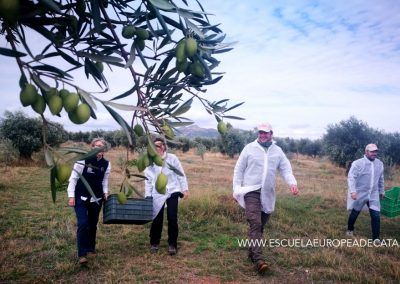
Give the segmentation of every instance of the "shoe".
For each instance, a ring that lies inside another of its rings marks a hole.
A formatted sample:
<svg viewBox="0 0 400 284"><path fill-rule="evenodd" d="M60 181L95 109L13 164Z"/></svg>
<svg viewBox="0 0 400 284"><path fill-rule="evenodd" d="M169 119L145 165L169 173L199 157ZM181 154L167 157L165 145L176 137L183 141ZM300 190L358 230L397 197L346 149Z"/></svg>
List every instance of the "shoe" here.
<svg viewBox="0 0 400 284"><path fill-rule="evenodd" d="M88 263L88 259L85 257L79 257L79 261L78 261L80 265L86 265Z"/></svg>
<svg viewBox="0 0 400 284"><path fill-rule="evenodd" d="M353 237L354 235L353 231L351 230L347 230L346 232L346 236Z"/></svg>
<svg viewBox="0 0 400 284"><path fill-rule="evenodd" d="M265 261L261 260L259 260L258 262L257 260L256 268L258 273L262 275L268 270L268 265Z"/></svg>
<svg viewBox="0 0 400 284"><path fill-rule="evenodd" d="M150 253L157 253L159 249L159 246L157 245L151 245L150 251L152 252Z"/></svg>
<svg viewBox="0 0 400 284"><path fill-rule="evenodd" d="M88 252L87 255L88 258L96 258L97 254L96 252Z"/></svg>
<svg viewBox="0 0 400 284"><path fill-rule="evenodd" d="M175 255L177 252L177 250L175 246L170 245L168 249L168 253L171 255Z"/></svg>

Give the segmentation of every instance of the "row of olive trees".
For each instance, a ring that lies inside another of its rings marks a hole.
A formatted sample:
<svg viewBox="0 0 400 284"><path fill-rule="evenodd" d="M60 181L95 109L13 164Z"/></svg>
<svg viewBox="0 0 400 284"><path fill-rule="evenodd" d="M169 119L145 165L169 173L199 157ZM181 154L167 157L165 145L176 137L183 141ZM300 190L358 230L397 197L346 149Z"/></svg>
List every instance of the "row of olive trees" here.
<svg viewBox="0 0 400 284"><path fill-rule="evenodd" d="M329 125L323 138L318 140L285 138L275 138L279 146L287 153L294 153L306 155L313 157L325 155L334 163L345 168L352 161L363 155L365 145L369 143L376 143L380 150L380 156L386 165L400 164L400 133L386 133L373 129L363 122L352 117L337 124ZM3 117L0 121L0 136L2 149L10 149L12 144L18 151L21 158L30 159L33 153L40 150L43 145L43 131L47 131L49 145L56 147L67 140L88 143L94 138L103 137L112 147L121 146L125 147L129 146L129 142L123 130L115 130L111 131L97 130L86 132L67 132L62 125L48 121L45 128L41 119L28 117L22 112L5 112ZM198 153L206 151L220 152L233 158L236 154L240 153L246 144L254 140L257 136L257 130L244 131L236 129L228 123L226 133L217 138L200 138L190 139L186 137L178 137L174 143L169 143L170 148L185 152L191 149L197 149ZM146 141L132 134L133 147L145 147ZM2 155L13 152L10 150L1 150ZM2 160L10 158L6 157Z"/></svg>
<svg viewBox="0 0 400 284"><path fill-rule="evenodd" d="M82 132L83 131L75 132L68 132L68 136L70 141L79 142L83 142L87 144L95 138L102 137L108 142L111 147L118 147L120 146L125 147L136 146L137 138L133 132L132 137L132 145L129 144L129 141L125 134L124 130L114 130L110 131L102 130L96 130L92 131Z"/></svg>
<svg viewBox="0 0 400 284"><path fill-rule="evenodd" d="M254 140L258 136L255 130L246 131L233 128L228 122L228 132L217 138L211 138L197 137L193 139L190 139L186 137L178 137L174 143L169 143L169 148L180 150L185 152L191 149L203 148L207 151L216 152L220 152L233 158L237 154L239 154L246 144ZM318 140L285 138L276 138L278 145L287 153L296 153L315 157L323 154L322 140ZM123 131L119 130L110 131L98 130L88 132L73 132L69 133L69 139L73 141L89 143L94 137L104 137L107 142L109 142L112 147L119 146L128 146L128 142L124 135ZM135 146L141 146L140 140L138 142L138 137L134 137L133 142Z"/></svg>
<svg viewBox="0 0 400 284"><path fill-rule="evenodd" d="M299 139L274 137L274 139L284 152L291 153L301 154L313 157L322 156L326 156L334 163L339 166L344 167L348 166L352 161L363 156L365 146L370 143L374 143L378 145L379 149L379 156L387 166L400 165L400 133L386 133L382 131L371 128L364 122L353 117L328 126L326 132L321 139L313 140L305 138ZM240 152L246 144L252 141L257 137L257 133L256 129L249 131L243 131L234 128L228 124L228 129L227 133L218 138L212 146L206 148L218 147L220 152L224 153L232 157ZM204 139L198 142L203 143Z"/></svg>

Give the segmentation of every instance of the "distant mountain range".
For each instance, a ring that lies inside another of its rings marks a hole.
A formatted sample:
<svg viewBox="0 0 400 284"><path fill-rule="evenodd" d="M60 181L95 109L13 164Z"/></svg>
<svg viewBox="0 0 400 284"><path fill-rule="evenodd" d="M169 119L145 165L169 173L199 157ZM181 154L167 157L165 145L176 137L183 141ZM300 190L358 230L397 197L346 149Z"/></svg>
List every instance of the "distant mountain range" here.
<svg viewBox="0 0 400 284"><path fill-rule="evenodd" d="M195 137L206 138L215 138L219 136L219 134L217 130L212 128L202 128L194 124L192 125L178 128L177 135L177 136L186 137L190 139L197 138Z"/></svg>

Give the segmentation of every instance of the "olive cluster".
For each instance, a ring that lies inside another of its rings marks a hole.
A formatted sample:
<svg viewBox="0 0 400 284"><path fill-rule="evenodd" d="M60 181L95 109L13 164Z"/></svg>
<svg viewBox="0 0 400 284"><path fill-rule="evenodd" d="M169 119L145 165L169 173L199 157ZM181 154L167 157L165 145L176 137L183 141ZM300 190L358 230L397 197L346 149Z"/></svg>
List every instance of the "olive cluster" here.
<svg viewBox="0 0 400 284"><path fill-rule="evenodd" d="M91 112L90 107L84 102L80 103L80 98L78 94L70 92L65 89L57 90L57 88L50 88L46 91L42 92L43 96L39 94L36 88L33 84L26 84L20 93L20 101L24 107L31 106L33 110L39 114L43 114L48 105L50 112L54 115L59 115L63 107L67 113L70 120L76 124L82 124L89 120Z"/></svg>
<svg viewBox="0 0 400 284"><path fill-rule="evenodd" d="M148 40L150 36L149 31L143 28L137 28L133 25L129 24L129 25L124 26L122 30L122 36L127 39L130 39L134 38L134 42L137 47L142 51L145 47L145 40Z"/></svg>
<svg viewBox="0 0 400 284"><path fill-rule="evenodd" d="M191 74L198 77L204 77L205 73L204 68L195 55L197 54L198 50L198 44L195 38L189 37L181 40L177 45L175 49L176 67L179 72L184 72L186 75Z"/></svg>

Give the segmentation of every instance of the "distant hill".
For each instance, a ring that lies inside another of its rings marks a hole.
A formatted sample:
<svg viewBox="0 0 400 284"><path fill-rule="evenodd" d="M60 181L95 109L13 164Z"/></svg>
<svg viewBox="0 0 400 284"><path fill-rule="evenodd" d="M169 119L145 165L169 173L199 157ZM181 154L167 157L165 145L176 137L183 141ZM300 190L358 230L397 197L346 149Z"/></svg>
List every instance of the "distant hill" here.
<svg viewBox="0 0 400 284"><path fill-rule="evenodd" d="M197 137L204 138L216 138L220 135L219 134L217 130L212 128L202 128L196 125L189 125L191 126L182 127L178 128L178 132L176 133L178 136L185 137L192 139Z"/></svg>

